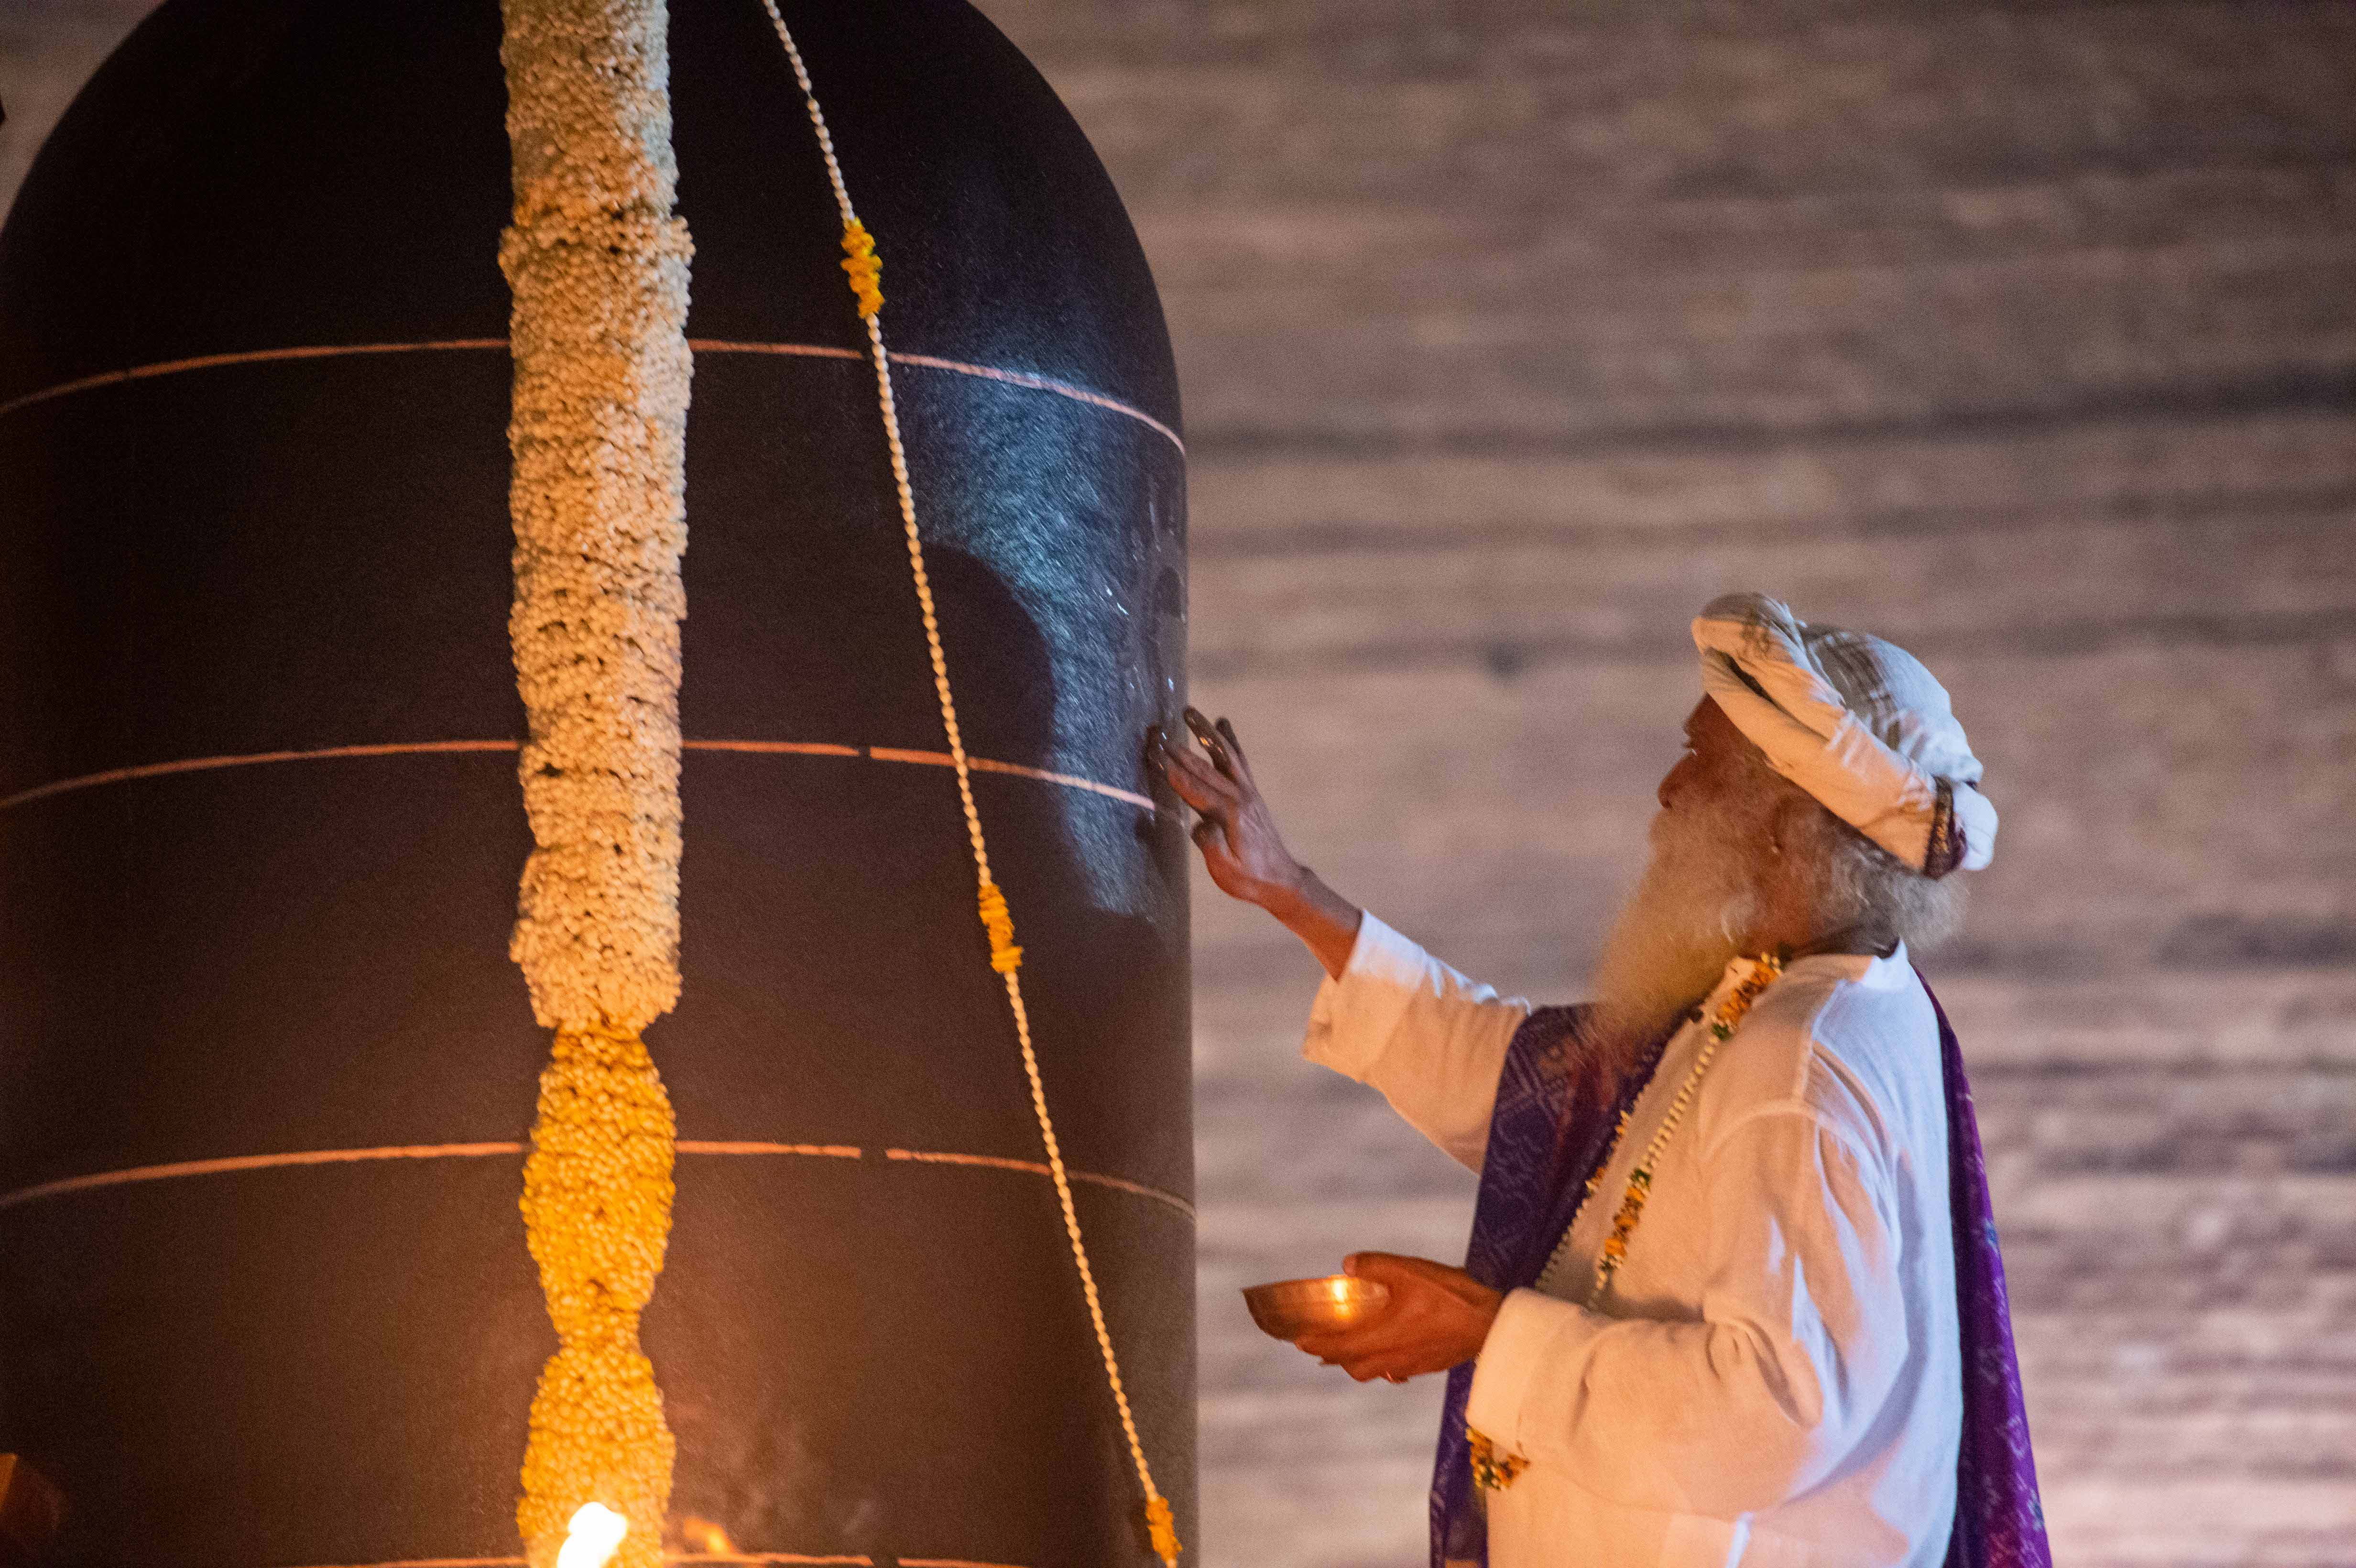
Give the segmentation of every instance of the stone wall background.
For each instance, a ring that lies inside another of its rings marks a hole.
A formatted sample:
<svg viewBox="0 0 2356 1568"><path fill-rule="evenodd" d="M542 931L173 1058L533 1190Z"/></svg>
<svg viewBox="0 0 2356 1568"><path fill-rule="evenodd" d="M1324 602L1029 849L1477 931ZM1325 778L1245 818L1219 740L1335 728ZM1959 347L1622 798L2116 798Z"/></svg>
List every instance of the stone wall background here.
<svg viewBox="0 0 2356 1568"><path fill-rule="evenodd" d="M981 0L1074 107L1131 205L1165 293L1189 406L1196 699L1236 720L1298 850L1335 883L1473 973L1537 997L1572 995L1622 882L1695 684L1682 623L1715 592L1753 586L1915 648L1954 691L2006 822L1965 941L1927 963L1967 1043L1991 1155L2057 1557L2066 1565L2356 1563L2356 10L2337 0ZM1379 1100L1294 1059L1316 971L1280 930L1198 888L1198 1094L1203 1210L1205 1564L1292 1568L1418 1563L1435 1383L1361 1389L1253 1333L1233 1287L1329 1268L1359 1246L1459 1256L1472 1181L1396 1125ZM0 200L80 80L147 6L144 0L0 0Z"/></svg>

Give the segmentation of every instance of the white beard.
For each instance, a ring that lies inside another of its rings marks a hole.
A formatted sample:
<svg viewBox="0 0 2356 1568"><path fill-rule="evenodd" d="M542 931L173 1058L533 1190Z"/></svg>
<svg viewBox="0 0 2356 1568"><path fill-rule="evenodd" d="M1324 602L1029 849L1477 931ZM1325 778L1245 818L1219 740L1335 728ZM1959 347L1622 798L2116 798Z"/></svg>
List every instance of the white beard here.
<svg viewBox="0 0 2356 1568"><path fill-rule="evenodd" d="M1741 952L1761 912L1760 881L1772 808L1748 792L1730 792L1717 798L1659 813L1651 828L1652 854L1644 871L1614 919L1597 965L1595 988L1602 1038L1632 1052L1659 1035L1676 1016L1702 999L1719 979L1728 963Z"/></svg>

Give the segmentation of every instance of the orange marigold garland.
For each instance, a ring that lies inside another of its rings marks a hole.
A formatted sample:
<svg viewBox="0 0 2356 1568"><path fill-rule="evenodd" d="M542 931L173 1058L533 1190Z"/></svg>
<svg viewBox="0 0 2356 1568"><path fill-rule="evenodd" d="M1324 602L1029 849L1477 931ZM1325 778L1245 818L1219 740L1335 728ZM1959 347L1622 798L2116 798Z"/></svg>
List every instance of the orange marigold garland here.
<svg viewBox="0 0 2356 1568"><path fill-rule="evenodd" d="M1021 966L1023 949L1012 942L1013 923L1004 893L994 882L984 879L980 885L979 904L980 917L990 941L992 969L1002 975L1012 974Z"/></svg>
<svg viewBox="0 0 2356 1568"><path fill-rule="evenodd" d="M561 1347L543 1371L532 1403L519 1522L536 1563L562 1544L574 1512L584 1502L601 1502L631 1522L615 1563L658 1561L675 1450L651 1365L637 1345L637 1325L663 1264L672 1202L675 1124L669 1102L645 1047L634 1032L561 1030L543 1074L521 1202L529 1240Z"/></svg>
<svg viewBox="0 0 2356 1568"><path fill-rule="evenodd" d="M848 276L857 303L857 313L863 320L878 314L884 301L880 287L881 264L873 238L861 221L854 218L846 222L841 244L847 258L840 264Z"/></svg>

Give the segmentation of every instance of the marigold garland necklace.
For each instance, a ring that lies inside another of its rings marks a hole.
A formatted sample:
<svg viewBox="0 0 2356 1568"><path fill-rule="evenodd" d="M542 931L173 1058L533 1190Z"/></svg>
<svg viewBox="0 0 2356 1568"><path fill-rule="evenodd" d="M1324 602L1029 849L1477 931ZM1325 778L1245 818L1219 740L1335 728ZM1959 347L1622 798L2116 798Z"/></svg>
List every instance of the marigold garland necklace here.
<svg viewBox="0 0 2356 1568"><path fill-rule="evenodd" d="M1707 1037L1659 1126L1631 1174L1611 1232L1597 1259L1594 1275L1583 1304L1591 1308L1599 1302L1625 1257L1649 1194L1657 1164L1713 1060L1717 1047L1730 1038L1759 996L1780 977L1792 955L1786 948L1751 958L1739 958L1730 966L1739 973L1735 987L1706 1019ZM1499 1453L1491 1438L1468 1424L1465 1429L1471 1446L1471 1463L1476 1488L1502 1491L1511 1487L1526 1466L1526 1458ZM1595 1195L1628 1130L1633 1107L1622 1111L1610 1145L1587 1184L1581 1207ZM1577 1213L1544 1272L1551 1274L1569 1246Z"/></svg>
<svg viewBox="0 0 2356 1568"><path fill-rule="evenodd" d="M1662 1121L1631 1174L1611 1231L1601 1250L1584 1304L1592 1308L1601 1299L1625 1257L1649 1194L1658 1163L1713 1061L1717 1047L1730 1038L1755 1001L1783 972L1788 953L1781 951L1733 961L1737 977L1734 987L1707 1019L1705 1040ZM1610 1147L1587 1184L1587 1198L1592 1198L1624 1138L1633 1108L1622 1111ZM1557 1254L1570 1244L1568 1229Z"/></svg>
<svg viewBox="0 0 2356 1568"><path fill-rule="evenodd" d="M1585 1305L1595 1306L1623 1260L1649 1192L1656 1165L1712 1061L1718 1045L1729 1040L1760 995L1775 982L1796 957L1839 950L1858 933L1847 929L1794 954L1789 947L1733 962L1740 969L1735 987L1707 1020L1708 1038L1644 1155L1633 1170L1611 1232L1600 1253ZM1591 1199L1616 1154L1631 1119L1633 1105L1621 1113L1611 1146L1586 1185L1586 1196ZM1549 1272L1570 1244L1568 1230L1547 1268Z"/></svg>

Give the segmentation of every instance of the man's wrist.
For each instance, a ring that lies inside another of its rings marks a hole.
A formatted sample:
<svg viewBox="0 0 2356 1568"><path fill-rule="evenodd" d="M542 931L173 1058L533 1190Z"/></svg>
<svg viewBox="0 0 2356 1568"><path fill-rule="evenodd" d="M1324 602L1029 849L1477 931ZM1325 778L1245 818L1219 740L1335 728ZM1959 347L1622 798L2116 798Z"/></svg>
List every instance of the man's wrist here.
<svg viewBox="0 0 2356 1568"><path fill-rule="evenodd" d="M1311 889L1316 881L1315 873L1306 867L1295 863L1289 877L1265 883L1257 901L1262 909L1283 923L1290 926L1301 917L1313 912L1315 903Z"/></svg>
<svg viewBox="0 0 2356 1568"><path fill-rule="evenodd" d="M1264 908L1302 941L1333 980L1341 978L1352 959L1364 912L1324 884L1312 869L1295 863L1292 882L1261 903Z"/></svg>

